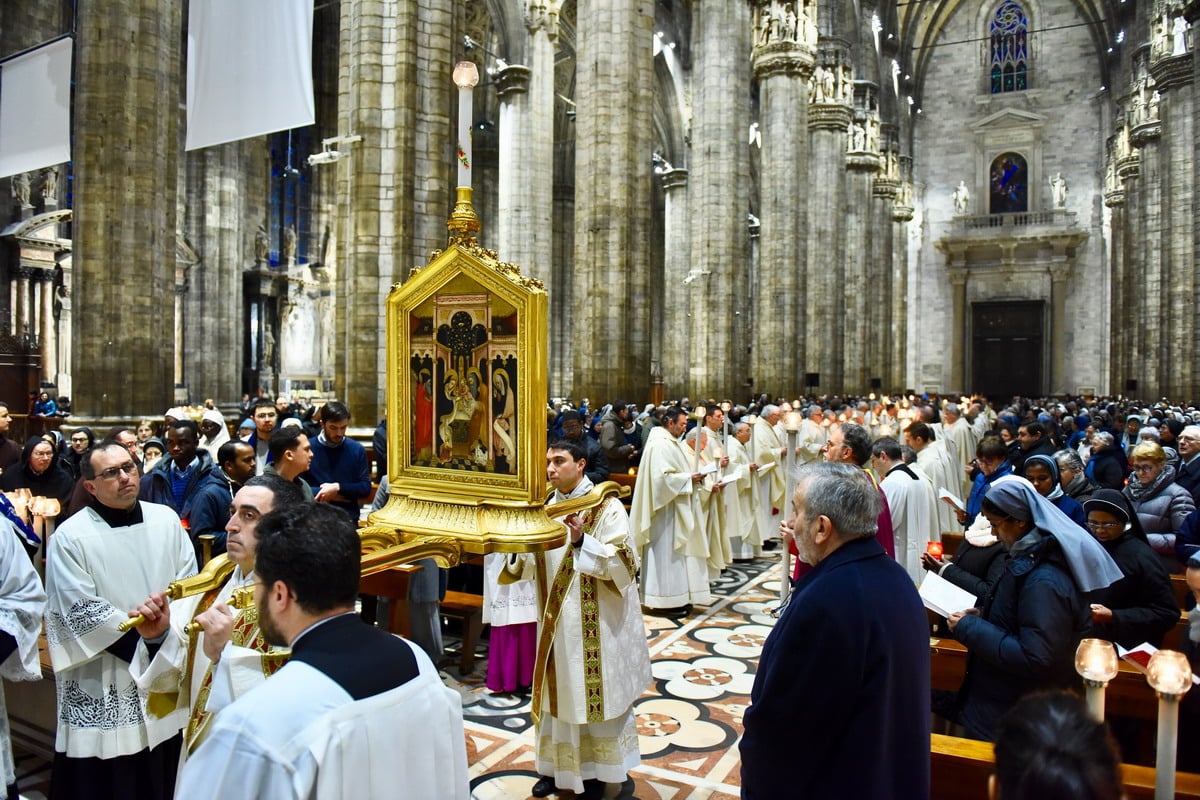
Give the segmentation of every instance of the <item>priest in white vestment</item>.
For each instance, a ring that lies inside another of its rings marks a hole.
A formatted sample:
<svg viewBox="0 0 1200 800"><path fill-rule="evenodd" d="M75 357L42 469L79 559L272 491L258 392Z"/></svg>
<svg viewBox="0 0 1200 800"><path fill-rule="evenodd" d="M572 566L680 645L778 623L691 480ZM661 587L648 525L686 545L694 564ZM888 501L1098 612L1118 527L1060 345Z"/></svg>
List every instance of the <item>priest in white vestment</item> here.
<svg viewBox="0 0 1200 800"><path fill-rule="evenodd" d="M0 515L0 677L12 682L35 681L42 677L38 648L38 640L46 598L42 584L15 528L4 516ZM14 764L11 747L9 726L3 690L0 686L0 760L9 797L16 797Z"/></svg>
<svg viewBox="0 0 1200 800"><path fill-rule="evenodd" d="M687 613L692 603L707 604L712 603L707 570L708 549L704 530L699 526L692 496L704 476L694 469L692 451L685 449L679 440L686 428L686 412L676 406L665 411L663 425L652 430L642 456L631 506L634 545L642 563L641 591L643 604L649 609L667 613Z"/></svg>
<svg viewBox="0 0 1200 800"><path fill-rule="evenodd" d="M180 766L205 737L216 711L259 684L287 661L287 651L269 647L262 635L253 610L234 611L228 604L235 590L253 586L258 520L275 508L304 503L304 495L293 482L273 474L251 477L232 499L230 520L226 523L227 552L213 561L231 563L234 567L218 589L169 601L164 592L154 592L136 610L146 621L136 629L142 638L129 668L140 691L151 747L184 730ZM203 629L192 636L186 629L193 621Z"/></svg>
<svg viewBox="0 0 1200 800"><path fill-rule="evenodd" d="M139 471L128 450L114 443L97 445L81 463L84 486L92 496L92 504L67 519L50 538L46 566L46 636L56 677L57 721L52 794L59 797L158 798L170 794L177 770L179 738L174 738L153 749L130 664L140 638L135 630L123 633L117 628L146 597L197 571L194 549L175 512L166 506L138 501Z"/></svg>
<svg viewBox="0 0 1200 800"><path fill-rule="evenodd" d="M704 531L708 552L708 574L710 581L716 580L732 558L728 539L725 532L726 526L724 499L725 482L722 477L723 464L728 465L728 457L724 455L724 450L718 447L714 449L712 445L714 437L705 426L696 426L685 435L685 449L693 452L696 448L696 440L698 435L700 453L698 461L699 469L705 476L693 494L697 507L697 524Z"/></svg>
<svg viewBox="0 0 1200 800"><path fill-rule="evenodd" d="M750 424L740 420L734 427L733 434L728 441L729 467L725 478L729 483L723 490L726 529L731 558L735 561L752 559L761 554L761 541L755 521L755 510L753 492L753 475L749 452L746 446L750 438Z"/></svg>
<svg viewBox="0 0 1200 800"><path fill-rule="evenodd" d="M894 438L884 437L872 443L872 468L881 479L879 484L885 495L892 520L896 561L902 565L916 584L923 578L922 557L929 541L933 539L936 514L936 502L931 483L903 462L900 444Z"/></svg>
<svg viewBox="0 0 1200 800"><path fill-rule="evenodd" d="M957 463L960 489L953 493L961 499L969 495L972 483L969 473L971 463L974 459L977 445L973 430L965 418L961 416L958 404L949 403L943 410L943 438Z"/></svg>
<svg viewBox="0 0 1200 800"><path fill-rule="evenodd" d="M580 794L587 790L602 790L601 784L631 787L628 771L640 763L639 740L633 716L633 704L652 681L646 635L636 587L637 557L631 542L629 518L619 500L611 497L599 506L566 516L569 542L544 555L549 587L539 634L533 708L536 725L536 765L541 776L532 793L539 798L562 789ZM547 452L549 482L556 488L548 506L586 495L594 486L585 474L586 452L577 443L553 442Z"/></svg>
<svg viewBox="0 0 1200 800"><path fill-rule="evenodd" d="M341 509L322 504L305 504L273 511L261 520L256 564L255 602L262 631L270 645L291 646L291 659L277 673L218 713L207 738L185 764L177 796L189 800L280 800L317 798L469 798L466 754L460 695L443 685L434 666L422 648L365 623L355 613L360 567L360 543L355 526Z"/></svg>
<svg viewBox="0 0 1200 800"><path fill-rule="evenodd" d="M917 462L925 473L933 481L935 492L939 494L944 490L963 500L961 492L961 470L940 441L936 440L930 428L923 423L918 422L910 425L905 432L905 442L917 452ZM958 532L962 529L953 508L954 507L938 498L935 536L940 540L940 534L946 532Z"/></svg>
<svg viewBox="0 0 1200 800"><path fill-rule="evenodd" d="M781 417L780 408L774 405L767 405L752 427L750 442L750 455L752 462L759 465L755 474L756 522L760 539L765 542L779 539L779 523L783 517L782 512L785 507L786 480L784 456L785 449L776 427Z"/></svg>

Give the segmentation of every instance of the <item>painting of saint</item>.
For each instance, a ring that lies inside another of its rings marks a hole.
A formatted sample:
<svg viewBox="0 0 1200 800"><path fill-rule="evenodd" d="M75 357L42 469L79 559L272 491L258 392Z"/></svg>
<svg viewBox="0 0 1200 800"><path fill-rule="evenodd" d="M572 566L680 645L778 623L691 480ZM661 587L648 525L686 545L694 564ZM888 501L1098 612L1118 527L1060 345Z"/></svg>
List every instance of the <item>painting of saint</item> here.
<svg viewBox="0 0 1200 800"><path fill-rule="evenodd" d="M493 370L492 381L492 449L495 472L513 473L516 471L516 403L515 394L508 371L501 367Z"/></svg>
<svg viewBox="0 0 1200 800"><path fill-rule="evenodd" d="M416 375L413 404L414 413L413 456L415 460L428 461L432 459L433 455L434 423L433 424L434 408L433 383L431 369L427 366L422 365Z"/></svg>

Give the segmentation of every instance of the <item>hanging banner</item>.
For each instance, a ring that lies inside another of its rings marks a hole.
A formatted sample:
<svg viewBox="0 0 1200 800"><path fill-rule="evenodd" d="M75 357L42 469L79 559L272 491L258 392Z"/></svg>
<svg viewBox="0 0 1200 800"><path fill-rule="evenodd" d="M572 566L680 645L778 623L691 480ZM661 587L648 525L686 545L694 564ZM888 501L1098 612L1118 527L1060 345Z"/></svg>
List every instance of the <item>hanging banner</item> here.
<svg viewBox="0 0 1200 800"><path fill-rule="evenodd" d="M52 42L0 64L0 178L33 171L64 163L71 159L70 142L70 111L73 40L68 37Z"/></svg>

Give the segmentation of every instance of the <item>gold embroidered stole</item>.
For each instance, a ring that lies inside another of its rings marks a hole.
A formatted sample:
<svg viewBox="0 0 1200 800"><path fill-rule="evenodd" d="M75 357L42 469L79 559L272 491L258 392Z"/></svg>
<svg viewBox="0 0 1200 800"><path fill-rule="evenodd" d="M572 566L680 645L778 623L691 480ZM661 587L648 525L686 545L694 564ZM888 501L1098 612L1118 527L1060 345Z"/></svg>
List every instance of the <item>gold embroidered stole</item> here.
<svg viewBox="0 0 1200 800"><path fill-rule="evenodd" d="M556 717L558 713L558 692L553 647L563 603L576 576L574 565L575 548L569 544L547 594L536 652L532 696L531 716L536 723L541 715L543 686L549 696L550 714ZM585 698L588 722L603 721L603 695L599 630L599 611L596 596L596 578L590 575L579 575L582 627L584 646ZM591 534L603 509L602 505L585 512L582 519L583 534Z"/></svg>
<svg viewBox="0 0 1200 800"><path fill-rule="evenodd" d="M258 625L258 608L251 605L236 615L231 629L230 640L235 646L253 649L261 653L261 665L264 676L269 677L284 665L290 657L290 651L269 652L270 646L266 642ZM214 715L206 709L210 697L215 663L210 663L193 704L191 716L185 731L184 740L189 756L200 745L207 734Z"/></svg>
<svg viewBox="0 0 1200 800"><path fill-rule="evenodd" d="M181 703L189 700L198 634L192 632L188 636L187 651L184 668L180 684L172 691L160 691L153 689L147 693L147 712L157 718L161 719L180 707ZM202 597L190 621L208 609L213 603L223 587L217 587L206 592Z"/></svg>

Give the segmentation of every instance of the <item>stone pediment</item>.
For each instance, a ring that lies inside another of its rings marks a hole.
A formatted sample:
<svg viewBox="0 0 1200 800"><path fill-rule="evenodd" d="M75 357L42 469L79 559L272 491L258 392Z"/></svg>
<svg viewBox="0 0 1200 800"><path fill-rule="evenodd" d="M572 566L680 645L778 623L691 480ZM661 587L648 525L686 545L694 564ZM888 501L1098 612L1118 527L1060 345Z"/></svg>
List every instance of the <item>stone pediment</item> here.
<svg viewBox="0 0 1200 800"><path fill-rule="evenodd" d="M992 113L978 120L970 125L971 130L976 134L980 134L1008 128L1019 128L1023 129L1034 128L1039 129L1045 125L1047 118L1043 115L1021 109L1007 108Z"/></svg>

